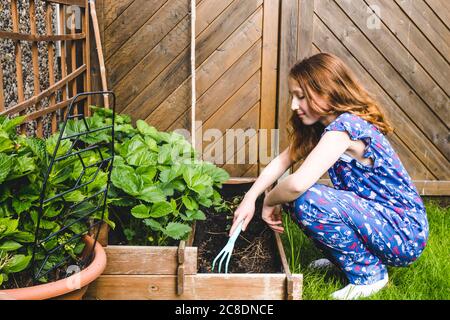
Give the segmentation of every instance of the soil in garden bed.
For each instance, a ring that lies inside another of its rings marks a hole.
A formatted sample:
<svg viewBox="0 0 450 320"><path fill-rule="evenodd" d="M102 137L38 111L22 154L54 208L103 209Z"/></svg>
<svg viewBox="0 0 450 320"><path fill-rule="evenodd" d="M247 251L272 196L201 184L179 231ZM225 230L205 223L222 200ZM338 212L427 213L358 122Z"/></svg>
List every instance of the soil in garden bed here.
<svg viewBox="0 0 450 320"><path fill-rule="evenodd" d="M228 273L275 273L282 272L281 264L273 232L262 219L261 216L263 197L257 199L255 214L246 231L241 233L236 241L229 265ZM224 198L229 204L231 208L231 212L216 212L212 207L205 213L208 218L204 221L197 221L194 241L193 245L198 247L198 264L200 273L206 273L217 272L218 264L217 262L214 271L211 270L213 260L219 253L229 240L228 231L231 226L233 214L246 192L251 186L251 184L238 184L236 185L224 185L221 193ZM224 272L225 259L222 268L222 272Z"/></svg>

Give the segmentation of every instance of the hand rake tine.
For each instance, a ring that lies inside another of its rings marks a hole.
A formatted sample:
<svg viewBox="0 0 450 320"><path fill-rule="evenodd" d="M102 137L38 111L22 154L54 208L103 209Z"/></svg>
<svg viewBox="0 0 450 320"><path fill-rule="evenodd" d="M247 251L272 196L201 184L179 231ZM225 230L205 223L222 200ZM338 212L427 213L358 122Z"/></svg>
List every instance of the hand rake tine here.
<svg viewBox="0 0 450 320"><path fill-rule="evenodd" d="M214 270L215 264L218 258L221 257L221 256L224 252L226 248L223 248L216 257L213 261L212 267L212 271Z"/></svg>
<svg viewBox="0 0 450 320"><path fill-rule="evenodd" d="M224 260L227 256L229 254L228 251L223 254L221 259L219 263L218 271L220 274L221 270L221 267Z"/></svg>
<svg viewBox="0 0 450 320"><path fill-rule="evenodd" d="M228 268L231 256L231 251L227 258L227 260L225 266L225 273L228 273Z"/></svg>

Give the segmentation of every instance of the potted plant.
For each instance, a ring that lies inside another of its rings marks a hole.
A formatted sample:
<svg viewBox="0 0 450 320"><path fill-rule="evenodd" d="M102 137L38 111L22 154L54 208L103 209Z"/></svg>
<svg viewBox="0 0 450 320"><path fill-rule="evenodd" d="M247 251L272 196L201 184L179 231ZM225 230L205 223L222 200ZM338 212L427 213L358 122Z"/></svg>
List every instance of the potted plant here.
<svg viewBox="0 0 450 320"><path fill-rule="evenodd" d="M24 116L11 119L0 117L0 298L15 299L80 298L86 290L86 286L102 273L106 265L106 256L103 248L88 234L93 225L97 225L108 219L104 212L102 204L106 200L112 156L96 163L88 161L93 153L105 151L99 148L88 147L84 138L77 137L70 140L69 132L59 132L45 140L16 134L16 127L24 121ZM87 123L81 120L76 124ZM80 273L80 266L85 267ZM83 136L88 137L90 132ZM98 130L95 135L100 135Z"/></svg>

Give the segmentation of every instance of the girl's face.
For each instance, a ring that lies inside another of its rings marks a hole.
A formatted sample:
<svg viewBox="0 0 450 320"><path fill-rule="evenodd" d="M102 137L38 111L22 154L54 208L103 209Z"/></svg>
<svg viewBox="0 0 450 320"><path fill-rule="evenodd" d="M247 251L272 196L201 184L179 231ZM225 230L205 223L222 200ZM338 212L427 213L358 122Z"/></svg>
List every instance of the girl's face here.
<svg viewBox="0 0 450 320"><path fill-rule="evenodd" d="M303 91L296 80L290 77L289 77L288 81L289 91L292 97L292 101L291 106L292 111L296 113L304 125L312 125L318 121L322 121L322 116L318 114L313 110L309 106ZM316 95L311 89L310 93L311 97L313 103L323 109L327 109L327 104L325 100Z"/></svg>

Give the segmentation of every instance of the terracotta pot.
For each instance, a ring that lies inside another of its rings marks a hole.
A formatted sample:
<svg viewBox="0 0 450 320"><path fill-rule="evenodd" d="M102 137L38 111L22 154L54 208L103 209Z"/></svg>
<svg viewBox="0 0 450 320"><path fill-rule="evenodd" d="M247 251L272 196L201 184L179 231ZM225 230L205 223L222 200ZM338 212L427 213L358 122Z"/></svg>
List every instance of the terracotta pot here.
<svg viewBox="0 0 450 320"><path fill-rule="evenodd" d="M89 284L100 276L106 267L106 254L101 244L97 242L94 251L94 259L89 266L77 273L71 276L54 282L23 288L3 290L0 290L0 300L36 300L53 299L76 300L81 300ZM86 248L92 248L94 243L94 239L87 235L82 238L86 244Z"/></svg>

